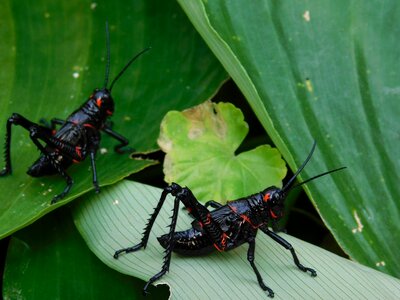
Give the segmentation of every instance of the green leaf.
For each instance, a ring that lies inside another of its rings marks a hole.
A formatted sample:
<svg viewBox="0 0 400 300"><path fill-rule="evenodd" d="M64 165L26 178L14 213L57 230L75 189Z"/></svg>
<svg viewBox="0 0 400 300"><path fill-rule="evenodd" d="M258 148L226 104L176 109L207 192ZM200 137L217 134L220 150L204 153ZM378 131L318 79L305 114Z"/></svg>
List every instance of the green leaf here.
<svg viewBox="0 0 400 300"><path fill-rule="evenodd" d="M69 210L62 209L50 214L33 225L15 234L11 239L7 255L6 265L3 282L3 299L144 299L141 292L143 281L133 279L109 268L99 261L96 257L87 247L73 224ZM162 297L166 299L169 292L165 289L152 289L153 299Z"/></svg>
<svg viewBox="0 0 400 300"><path fill-rule="evenodd" d="M0 30L0 56L1 68L0 109L0 139L4 138L6 120L14 111L37 123L40 118L65 118L85 101L95 87L102 87L104 80L106 49L105 44L105 20L110 22L111 66L110 79L114 78L132 56L148 46L152 46L152 50L140 57L124 74L112 89L116 106L113 118L114 130L128 138L130 145L138 151L150 151L158 148L156 142L162 117L171 109L183 109L208 99L227 76L175 2L156 0L146 1L120 1L111 4L73 0L65 2L55 2L50 0L28 1L6 1L0 3L0 16L2 23ZM58 206L50 206L51 197L63 190L66 182L59 176L32 178L25 174L26 170L38 157L39 153L29 137L29 133L21 127L13 127L11 148L13 169L13 175L0 179L0 238L5 236L31 223ZM113 148L117 142L104 134L96 162L99 181L102 186L111 184L155 162L131 160L128 155L115 154ZM74 186L61 205L93 189L89 158L83 163L68 168L68 172L74 180Z"/></svg>
<svg viewBox="0 0 400 300"><path fill-rule="evenodd" d="M172 198L168 197L156 221L146 249L142 249L134 253L124 254L117 260L112 257L115 250L135 245L140 242L142 233L149 214L157 204L162 190L134 182L123 181L106 189L102 195L94 195L74 206L73 212L75 223L91 250L107 265L123 273L138 277L146 281L162 269L164 250L157 242L156 237L168 232L168 225L173 204ZM400 293L400 280L343 258L285 234L279 234L291 243L296 250L300 260L305 265L315 268L319 275L314 278L296 268L289 252L260 232L256 241L255 262L266 284L274 290L277 299L295 298L299 299L322 298L373 298L381 299L390 298ZM171 299L232 299L265 298L266 294L258 285L256 276L247 260L247 245L243 245L233 250L222 253L216 252L208 256L194 257L186 257L173 254L169 272L155 283L158 284L165 283L171 286ZM192 220L185 211L179 210L177 230L189 229Z"/></svg>
<svg viewBox="0 0 400 300"><path fill-rule="evenodd" d="M315 138L318 143L317 151L300 177L304 179L336 167L347 166L347 170L307 185L306 190L327 225L343 249L355 260L393 275L400 277L400 263L397 250L400 243L400 186L397 181L400 176L400 148L398 144L400 105L398 106L400 74L398 63L400 44L400 7L398 1L390 0L383 5L378 1L361 2L357 1L254 1L248 2L232 1L227 6L226 1L183 1L179 2L195 26L242 91L262 124L293 170L297 170Z"/></svg>
<svg viewBox="0 0 400 300"><path fill-rule="evenodd" d="M232 199L261 191L270 185L281 186L281 182L286 173L285 163L281 158L279 152L268 145L263 145L251 150L236 155L235 152L244 139L248 132L248 126L241 111L230 103L220 103L216 104L209 101L182 112L174 111L169 112L162 121L158 143L163 151L167 153L164 162L164 168L165 180L170 183L175 182L189 186L201 201L213 199L218 201Z"/></svg>

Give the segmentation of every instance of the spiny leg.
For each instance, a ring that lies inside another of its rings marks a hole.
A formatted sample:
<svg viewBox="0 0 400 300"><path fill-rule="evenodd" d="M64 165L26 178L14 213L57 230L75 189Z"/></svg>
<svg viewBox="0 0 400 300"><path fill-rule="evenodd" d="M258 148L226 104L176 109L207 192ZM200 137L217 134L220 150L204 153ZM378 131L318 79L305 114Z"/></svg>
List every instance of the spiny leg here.
<svg viewBox="0 0 400 300"><path fill-rule="evenodd" d="M87 145L90 159L91 163L92 173L92 180L94 188L96 193L100 193L100 189L98 181L96 165L95 158L96 160L96 154L98 150L100 143L100 134L97 132L93 130L89 130L87 133L88 137L88 141Z"/></svg>
<svg viewBox="0 0 400 300"><path fill-rule="evenodd" d="M207 233L210 238L213 242L215 248L219 251L224 251L226 246L226 239L229 238L221 228L218 223L214 220L210 212L207 207L200 203L193 194L188 187L182 188L182 193L186 195L180 199L184 205L191 215L200 223L202 227Z"/></svg>
<svg viewBox="0 0 400 300"><path fill-rule="evenodd" d="M223 206L222 204L213 200L209 200L204 205L199 202L193 194L189 188L185 187L186 188L182 188L182 192L187 196L182 198L182 202L185 206L185 208L194 219L197 220L213 242L215 248L219 251L224 251L226 247L226 241L228 237L218 224L213 218L210 212L207 207L210 206L217 209Z"/></svg>
<svg viewBox="0 0 400 300"><path fill-rule="evenodd" d="M149 285L153 283L159 279L169 271L169 269L171 258L172 253L174 245L174 237L177 220L179 208L179 203L185 195L182 193L178 193L175 198L174 202L173 213L168 236L168 244L166 250L165 248L164 262L161 271L152 277L150 279L145 285L143 290L144 294L148 294L147 290L149 286Z"/></svg>
<svg viewBox="0 0 400 300"><path fill-rule="evenodd" d="M95 192L98 193L100 192L99 184L98 183L96 167L95 161L95 157L96 151L93 149L91 149L90 152L90 158L92 170L93 178L92 182L95 189Z"/></svg>
<svg viewBox="0 0 400 300"><path fill-rule="evenodd" d="M267 227L261 227L261 230L275 241L285 248L291 252L294 262L299 269L305 272L309 271L312 277L313 277L317 276L317 272L314 269L303 266L299 261L299 260L292 245L287 241L278 235L274 232L270 231Z"/></svg>
<svg viewBox="0 0 400 300"><path fill-rule="evenodd" d="M6 129L6 136L5 141L4 156L5 166L1 172L0 171L0 176L4 176L10 174L11 174L12 170L11 159L11 149L10 151L11 143L11 129L12 125L17 125L21 126L27 130L32 126L37 126L36 124L32 122L20 115L16 113L13 113L9 119L7 120Z"/></svg>
<svg viewBox="0 0 400 300"><path fill-rule="evenodd" d="M82 159L81 154L77 152L77 147L55 137L49 132L49 128L39 125L28 120L22 116L18 114L14 113L9 119L7 123L6 147L5 151L7 155L6 156L10 157L9 153L10 151L11 129L11 125L19 125L26 129L30 132L31 137L33 133L35 139L39 139L46 143L48 146L53 147L60 150L63 156L65 155L74 160L81 161ZM41 152L48 155L47 151ZM11 161L9 161L9 165L11 168ZM38 148L40 149L44 147ZM7 160L6 163L7 166Z"/></svg>
<svg viewBox="0 0 400 300"><path fill-rule="evenodd" d="M72 180L65 171L61 169L59 165L54 160L48 152L40 143L38 140L42 134L42 137L47 137L47 132L48 130L32 122L20 115L14 112L7 122L7 128L5 150L5 156L6 166L0 174L2 176L11 173L11 158L10 154L11 136L11 125L19 125L26 129L30 131L30 137L34 143L43 154L47 156L54 167L58 172L62 176L63 176L67 183L67 185L61 194L57 195L53 198L52 203L54 203L58 200L64 197L69 191L72 186L73 182ZM43 131L43 133L39 135L39 131Z"/></svg>
<svg viewBox="0 0 400 300"><path fill-rule="evenodd" d="M114 148L115 151L120 154L128 152L133 152L133 148L127 147L129 148L122 149L120 148L126 147L129 143L129 142L125 137L118 133L114 131L108 126L104 126L102 130L109 135L120 142L120 144L116 145Z"/></svg>
<svg viewBox="0 0 400 300"><path fill-rule="evenodd" d="M73 160L78 161L82 161L84 156L83 152L82 147L78 146L74 146L71 144L51 135L50 135L40 127L36 125L37 126L33 128L38 132L36 134L38 138L44 142L49 146L54 148L59 149L61 154L66 156Z"/></svg>
<svg viewBox="0 0 400 300"><path fill-rule="evenodd" d="M73 180L72 179L60 166L48 152L39 141L38 138L37 124L36 126L32 126L30 129L30 136L33 142L42 153L47 156L49 160L53 166L61 176L65 179L67 184L62 193L59 194L54 196L51 202L51 205L55 203L59 200L65 197L69 192L73 184Z"/></svg>
<svg viewBox="0 0 400 300"><path fill-rule="evenodd" d="M214 241L217 247L223 244L221 237L223 237L223 231L217 226L212 218L208 209L199 202L197 200L188 188L181 188L177 183L173 183L164 190L161 196L158 204L150 218L143 234L142 241L137 245L119 250L115 252L114 257L117 259L120 254L124 252L127 253L136 251L143 247L146 247L151 229L160 210L165 200L166 196L170 193L175 196L175 200L172 219L170 227L170 231L168 237L168 245L165 251L164 262L162 270L151 278L144 287L144 291L146 294L148 286L160 278L168 271L174 244L173 236L174 236L180 201L189 209L197 220L203 224L203 227Z"/></svg>
<svg viewBox="0 0 400 300"><path fill-rule="evenodd" d="M11 126L12 122L10 121L11 117L7 122L6 129L6 134L4 150L4 156L5 166L0 173L0 176L4 176L12 173L11 158L11 153L10 149L11 145Z"/></svg>
<svg viewBox="0 0 400 300"><path fill-rule="evenodd" d="M121 253L128 253L136 251L142 248L146 248L150 233L156 219L165 201L167 195L171 193L171 194L175 194L175 191L177 191L181 188L177 185L172 184L164 189L162 193L158 203L156 207L148 220L148 222L145 227L142 238L140 243L131 247L121 249L116 251L113 258L117 259Z"/></svg>
<svg viewBox="0 0 400 300"><path fill-rule="evenodd" d="M55 204L58 201L64 198L69 192L72 187L73 183L73 181L71 177L56 163L52 160L51 162L57 171L66 181L66 185L62 193L59 194L54 196L51 202L51 204Z"/></svg>
<svg viewBox="0 0 400 300"><path fill-rule="evenodd" d="M260 286L264 291L268 291L268 296L272 298L274 297L274 291L267 286L266 286L254 262L255 256L255 237L251 237L247 242L249 243L249 246L247 254L247 258L251 265L256 275L258 282Z"/></svg>
<svg viewBox="0 0 400 300"><path fill-rule="evenodd" d="M95 189L96 193L100 192L97 176L97 171L95 161L95 157L99 146L100 140L100 135L97 131L89 130L87 133L89 141L87 145L88 149L79 145L73 145L67 142L62 140L58 137L52 135L43 130L43 127L38 127L34 130L38 131L37 136L42 140L49 146L58 149L62 155L76 162L82 161L86 157L86 153L89 152L92 170L93 178L92 182ZM57 124L64 124L67 122L59 119L52 119L51 122L53 128Z"/></svg>

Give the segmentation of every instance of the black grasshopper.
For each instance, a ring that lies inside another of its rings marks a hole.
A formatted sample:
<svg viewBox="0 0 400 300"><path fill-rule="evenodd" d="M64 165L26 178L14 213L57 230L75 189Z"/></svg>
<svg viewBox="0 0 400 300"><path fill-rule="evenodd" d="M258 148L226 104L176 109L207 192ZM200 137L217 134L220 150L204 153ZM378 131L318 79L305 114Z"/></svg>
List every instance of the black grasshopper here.
<svg viewBox="0 0 400 300"><path fill-rule="evenodd" d="M233 249L245 243L249 244L247 258L256 275L259 285L263 290L268 292L268 296L273 297L275 293L264 282L254 262L255 254L255 237L259 229L285 248L291 252L295 264L300 270L310 273L312 277L317 275L316 271L301 264L291 244L274 232L269 229L268 224L274 225L283 216L284 202L288 193L292 189L317 178L344 168L340 168L320 174L300 183L292 185L297 176L303 169L312 156L316 143L302 165L282 189L272 186L254 195L227 202L226 206L212 200L203 205L197 200L189 188L173 183L163 191L159 201L145 228L141 242L134 246L116 251L113 257L117 259L121 253L133 252L146 247L151 229L168 193L175 197L173 212L169 233L157 238L161 245L166 249L162 269L147 282L144 288L146 294L148 286L164 275L169 269L172 251L184 255L192 256L207 254L215 250L224 251ZM195 220L192 224L192 228L185 231L175 232L180 200ZM215 208L212 212L208 210L207 206Z"/></svg>
<svg viewBox="0 0 400 300"><path fill-rule="evenodd" d="M11 148L11 129L12 125L19 125L29 131L30 137L33 142L41 152L40 156L27 171L27 174L33 177L38 177L56 174L60 174L65 179L67 184L63 191L52 199L52 204L67 195L73 184L72 178L67 174L66 170L71 164L81 162L88 156L90 157L93 176L93 184L96 192L99 192L99 186L97 176L95 161L95 156L99 147L101 136L100 131L104 132L119 142L114 149L117 153L123 153L125 149L121 149L129 144L128 140L123 136L112 130L110 123L107 122L114 112L114 101L111 95L112 88L117 81L136 58L151 48L146 48L134 56L129 61L113 80L109 88L107 87L109 78L110 62L110 48L108 22L106 25L106 37L107 57L104 88L96 88L86 101L65 120L53 118L49 125L45 120L41 120L43 125L35 124L19 114L15 113L8 119L6 127L5 156L5 168L0 173L1 177L12 173L10 146ZM60 129L56 130L56 125L61 125Z"/></svg>

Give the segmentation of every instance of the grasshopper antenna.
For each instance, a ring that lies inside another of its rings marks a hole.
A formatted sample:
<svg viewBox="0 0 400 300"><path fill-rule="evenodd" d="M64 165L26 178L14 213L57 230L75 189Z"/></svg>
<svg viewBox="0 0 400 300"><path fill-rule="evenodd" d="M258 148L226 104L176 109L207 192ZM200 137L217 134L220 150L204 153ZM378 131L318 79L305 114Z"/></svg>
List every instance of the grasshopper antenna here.
<svg viewBox="0 0 400 300"><path fill-rule="evenodd" d="M286 193L290 190L300 186L308 182L318 178L326 175L346 168L347 167L342 167L331 170L312 177L291 187L291 186L296 178L299 174L304 168L309 161L311 157L312 156L316 146L316 142L315 139L311 150L309 154L306 159L295 173L286 184L282 189L282 191Z"/></svg>
<svg viewBox="0 0 400 300"><path fill-rule="evenodd" d="M109 89L110 93L112 89L117 80L118 80L131 64L140 56L151 49L151 47L148 47L143 50L130 59L129 61L119 73L114 79L111 84Z"/></svg>
<svg viewBox="0 0 400 300"><path fill-rule="evenodd" d="M109 79L110 67L110 40L109 25L107 20L106 22L106 29L105 27L106 35L106 47L107 51L106 64L105 75L104 88L107 88L108 83ZM148 47L143 50L130 59L129 61L114 79L111 83L109 90L111 92L112 89L117 80L118 80L130 65L140 56L144 53L151 49L151 47Z"/></svg>
<svg viewBox="0 0 400 300"><path fill-rule="evenodd" d="M104 88L107 88L109 78L110 66L110 43L109 28L108 21L106 21L106 29L105 27L106 35L106 45L107 53L106 62L105 77Z"/></svg>
<svg viewBox="0 0 400 300"><path fill-rule="evenodd" d="M312 177L308 179L293 186L291 189L293 189L302 185L308 182L318 178L326 175L331 173L339 171L343 169L345 169L348 167L340 167L320 174Z"/></svg>
<svg viewBox="0 0 400 300"><path fill-rule="evenodd" d="M316 145L316 142L315 139L311 150L306 159L302 164L300 167L290 179L282 189L282 191L286 192L290 187L296 178L299 174L304 168L310 159L315 149Z"/></svg>

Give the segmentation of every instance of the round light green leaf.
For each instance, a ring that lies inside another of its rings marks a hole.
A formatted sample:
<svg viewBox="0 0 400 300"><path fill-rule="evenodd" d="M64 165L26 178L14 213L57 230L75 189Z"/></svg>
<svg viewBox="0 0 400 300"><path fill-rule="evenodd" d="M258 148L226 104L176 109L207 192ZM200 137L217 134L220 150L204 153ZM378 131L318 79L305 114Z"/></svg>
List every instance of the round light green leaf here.
<svg viewBox="0 0 400 300"><path fill-rule="evenodd" d="M165 250L159 244L156 237L168 232L167 226L170 221L171 211L173 204L172 198L168 197L153 228L147 247L136 252L122 255L117 260L112 257L115 250L140 243L142 233L150 213L157 204L162 190L134 182L123 181L106 189L102 195L94 195L74 206L73 211L75 223L90 248L105 264L123 273L138 277L146 281L161 270ZM400 280L343 258L285 234L279 234L293 245L302 263L317 270L318 276L314 278L298 269L294 264L290 253L260 232L256 239L255 262L266 284L275 291L275 299L361 299L366 298L391 299L400 293ZM255 275L247 259L248 246L245 244L231 251L222 253L216 252L208 256L194 257L186 257L173 254L169 272L155 283L164 283L170 285L171 299L266 299L267 295L259 286ZM186 212L180 209L178 219L177 230L184 230L190 228L191 219Z"/></svg>
<svg viewBox="0 0 400 300"><path fill-rule="evenodd" d="M315 182L306 186L308 194L340 245L355 260L393 275L400 277L400 262L397 248L400 244L400 186L397 181L400 176L399 117L400 113L399 96L400 70L399 66L400 46L400 3L394 0L382 1L275 1L265 0L245 2L241 1L186 1L178 0L194 25L240 88L262 124L292 169L296 170L301 163L305 153L315 139L318 145L314 156L300 177L304 179L336 167L347 166L347 170L324 179L325 184Z"/></svg>
<svg viewBox="0 0 400 300"><path fill-rule="evenodd" d="M110 80L114 78L134 54L149 46L152 50L137 59L116 83L112 90L115 103L115 113L112 118L114 130L128 138L131 147L145 152L157 149L156 141L159 131L159 125L166 112L172 109L183 109L208 99L226 78L226 74L175 2L156 0L151 1L83 2L78 0L64 1L39 0L34 2L5 0L0 2L0 61L2 67L0 73L0 139L4 141L6 120L15 111L36 123L41 117L49 120L54 117L64 119L84 102L94 89L103 85L106 61L105 22L109 21L110 33L111 63ZM74 180L74 185L69 195L60 204L50 206L51 197L63 190L66 182L59 176L32 178L26 174L26 170L39 156L39 152L30 140L28 132L20 127L12 127L12 153L13 175L0 179L0 238L5 236L32 222L48 212L93 189L89 159L67 170ZM116 154L113 149L117 142L104 133L96 160L99 181L102 186L111 184L154 163L130 159L129 154L122 155ZM0 158L0 169L4 166L3 157Z"/></svg>
<svg viewBox="0 0 400 300"><path fill-rule="evenodd" d="M9 300L20 299L123 299L143 299L141 289L143 282L117 272L107 267L89 250L74 226L69 209L61 209L47 216L31 226L15 234L11 239L7 254L6 265L3 280L3 299ZM167 289L152 289L153 299L167 298L168 293Z"/></svg>
<svg viewBox="0 0 400 300"><path fill-rule="evenodd" d="M186 185L191 188L201 201L206 201L211 199L219 201L225 201L258 192L272 185L279 186L286 173L285 163L277 150L272 148L268 145L262 145L252 150L237 154L235 152L244 139L248 132L248 126L241 111L230 103L220 103L216 104L209 101L182 112L174 111L169 112L162 121L158 144L166 154L164 165L165 180L170 183L175 182Z"/></svg>

